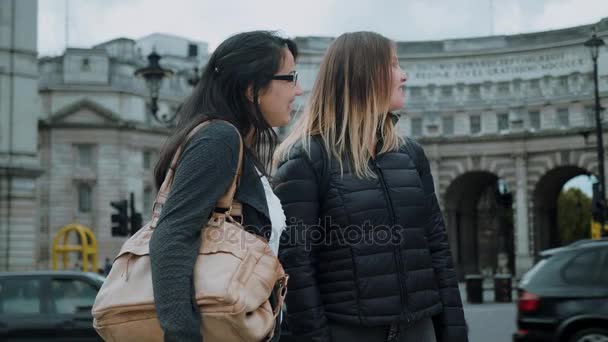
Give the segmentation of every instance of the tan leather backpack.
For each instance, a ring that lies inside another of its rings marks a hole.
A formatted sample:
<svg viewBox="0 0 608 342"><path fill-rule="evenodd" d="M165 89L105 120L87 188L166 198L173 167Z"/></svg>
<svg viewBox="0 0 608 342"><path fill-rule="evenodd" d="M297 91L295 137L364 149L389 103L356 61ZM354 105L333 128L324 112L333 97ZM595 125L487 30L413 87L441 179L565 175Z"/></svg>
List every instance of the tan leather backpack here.
<svg viewBox="0 0 608 342"><path fill-rule="evenodd" d="M195 266L193 275L196 301L202 316L202 333L204 341L237 341L241 342L266 341L273 337L276 320L285 297L288 277L266 240L246 231L231 215L240 216L240 206L233 199L240 178L243 153L243 143L241 139L237 173L229 189L217 203L217 208L229 208L225 213L213 213L209 221L202 225L201 247ZM156 198L151 221L125 242L114 262L110 272L97 295L92 311L95 329L104 340L118 342L163 341L163 333L155 312L149 251L149 242L171 188L175 168L180 157L184 143L175 154L169 170ZM209 121L195 127L186 140L209 123ZM269 300L273 291L276 304L273 308Z"/></svg>

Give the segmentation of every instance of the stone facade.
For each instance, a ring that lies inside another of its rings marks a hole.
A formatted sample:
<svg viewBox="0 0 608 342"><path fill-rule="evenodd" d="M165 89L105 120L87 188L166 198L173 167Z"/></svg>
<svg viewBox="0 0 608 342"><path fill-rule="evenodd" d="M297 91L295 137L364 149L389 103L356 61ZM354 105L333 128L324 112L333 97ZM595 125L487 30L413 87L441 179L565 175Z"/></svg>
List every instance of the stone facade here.
<svg viewBox="0 0 608 342"><path fill-rule="evenodd" d="M461 273L496 272L498 253L510 253L510 269L518 275L530 267L536 253L557 243L556 205L559 193L563 185L574 176L598 172L594 133L587 139L583 135L594 130L592 64L590 53L583 43L591 35L591 25L561 30L528 34L422 43L398 43L398 55L410 77L407 103L400 123L403 134L417 137L425 147L432 164L437 188L446 216L453 251ZM512 227L504 227L484 221L484 215L496 216L501 210L490 211L479 202L485 189L495 187L500 179L514 198ZM602 105L608 107L608 49L601 48L599 62L599 88ZM608 37L608 20L604 19L596 25L599 37Z"/></svg>
<svg viewBox="0 0 608 342"><path fill-rule="evenodd" d="M398 57L408 76L405 107L400 111L399 132L417 139L424 145L436 183L435 187L446 218L452 249L461 275L468 273L508 271L519 275L531 265L537 251L556 244L556 199L564 183L576 175L597 173L598 166L592 120L593 92L590 55L582 43L590 36L591 25L567 29L519 35L437 41L397 43ZM0 13L17 13L19 21L3 14L0 31L0 229L0 269L48 268L52 238L63 225L82 222L94 231L99 243L99 260L114 256L125 239L111 236L111 201L126 199L131 192L135 193L136 207L146 217L154 195L153 168L168 131L147 113L146 100L147 92L143 81L133 77L133 71L146 64L145 56L153 47L164 56L160 63L175 70L175 77L162 83L159 114L171 115L191 89L187 81L196 65L199 69L207 60L206 44L177 37L154 34L137 41L123 37L85 49L67 49L62 56L40 59L37 67L35 47L35 0L0 2ZM333 38L297 37L300 54L297 65L305 95L297 100L295 115L299 114L314 82L322 56ZM608 107L608 49L602 47L599 60L600 90L603 106ZM608 18L596 24L598 35L608 41ZM16 31L33 33L15 36ZM290 127L278 131L282 136Z"/></svg>
<svg viewBox="0 0 608 342"><path fill-rule="evenodd" d="M206 43L189 43L187 39L163 35L151 35L140 41L122 38L103 43L88 49L67 49L62 56L40 59L39 93L43 108L39 117L40 160L45 172L40 179L40 230L39 267L49 267L52 239L60 228L71 223L80 223L92 229L98 241L99 261L115 256L125 239L111 236L111 216L113 212L110 202L129 198L130 193L134 193L137 211L147 219L155 194L153 171L156 160L169 131L152 117L147 110L147 90L144 81L133 76L134 71L147 63L143 51L174 51L167 59L160 59L163 67L172 69L175 73L173 77L164 81L160 91L159 114L172 116L181 102L191 89L187 79L193 76L193 70L207 59ZM199 47L196 56L189 56L188 44Z"/></svg>

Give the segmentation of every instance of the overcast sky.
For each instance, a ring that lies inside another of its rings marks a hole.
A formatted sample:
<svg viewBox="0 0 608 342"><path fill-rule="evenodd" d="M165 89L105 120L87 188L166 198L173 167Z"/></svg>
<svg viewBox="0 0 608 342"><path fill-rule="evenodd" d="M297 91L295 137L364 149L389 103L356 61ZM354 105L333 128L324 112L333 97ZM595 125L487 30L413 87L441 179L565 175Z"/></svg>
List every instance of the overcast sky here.
<svg viewBox="0 0 608 342"><path fill-rule="evenodd" d="M169 0L39 0L38 46L41 55L58 55L66 48L66 3L68 3L68 45L72 47L86 47L118 37L139 38L155 32L169 33L208 42L212 50L223 40L236 32L257 29L281 30L286 36L327 36L334 37L344 32L360 30L372 30L398 41L437 40L441 39L532 32L594 23L608 16L608 0L318 0Z"/></svg>

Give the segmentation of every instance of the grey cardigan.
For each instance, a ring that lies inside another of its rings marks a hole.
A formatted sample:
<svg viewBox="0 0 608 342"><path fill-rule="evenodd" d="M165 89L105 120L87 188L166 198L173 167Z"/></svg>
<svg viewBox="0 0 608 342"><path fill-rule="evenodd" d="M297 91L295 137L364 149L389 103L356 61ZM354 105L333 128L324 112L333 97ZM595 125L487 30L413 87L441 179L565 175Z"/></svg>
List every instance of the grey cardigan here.
<svg viewBox="0 0 608 342"><path fill-rule="evenodd" d="M165 341L194 341L201 342L202 338L200 332L201 318L194 299L193 270L201 243L200 236L202 224L208 219L217 201L225 192L231 183L236 172L239 149L239 136L235 129L225 122L217 121L197 132L186 145L176 169L172 188L150 242L150 253L155 304L159 321L165 335ZM250 158L244 153L242 178L235 196L237 200L243 204L244 222L248 229L259 235L269 236L270 220L263 186Z"/></svg>

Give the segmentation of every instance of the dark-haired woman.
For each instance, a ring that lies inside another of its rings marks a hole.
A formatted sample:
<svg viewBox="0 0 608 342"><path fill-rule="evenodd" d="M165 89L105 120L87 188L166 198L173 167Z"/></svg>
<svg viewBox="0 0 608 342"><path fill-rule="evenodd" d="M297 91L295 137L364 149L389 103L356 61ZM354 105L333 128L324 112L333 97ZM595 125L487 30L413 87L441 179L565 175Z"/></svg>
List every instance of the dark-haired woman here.
<svg viewBox="0 0 608 342"><path fill-rule="evenodd" d="M172 188L150 243L150 252L155 303L159 321L164 332L165 341L201 341L201 318L194 296L193 272L201 241L201 227L211 214L218 199L225 193L235 176L239 154L240 134L245 144L241 180L234 198L242 205L243 226L249 231L267 239L276 254L278 247L278 241L285 222L280 202L272 192L266 176L276 141L276 135L272 128L289 123L293 100L303 92L297 82L295 63L297 48L294 42L267 31L255 31L237 34L222 42L212 54L198 84L179 110L177 127L164 146L155 170L155 180L158 188L162 184L176 150L184 143L190 131L204 121L215 120L191 137L184 147L181 159L176 169Z"/></svg>

